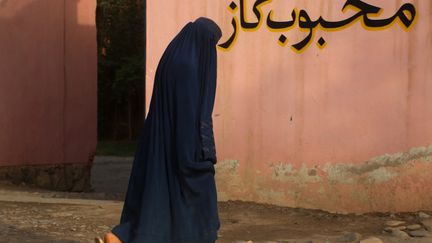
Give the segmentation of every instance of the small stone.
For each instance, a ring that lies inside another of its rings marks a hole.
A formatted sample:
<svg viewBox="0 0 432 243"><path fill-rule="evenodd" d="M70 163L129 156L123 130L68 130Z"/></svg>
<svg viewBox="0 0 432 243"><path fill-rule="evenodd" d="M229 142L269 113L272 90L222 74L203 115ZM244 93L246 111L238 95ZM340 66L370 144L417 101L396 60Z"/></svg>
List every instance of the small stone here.
<svg viewBox="0 0 432 243"><path fill-rule="evenodd" d="M362 235L358 233L354 232L351 232L347 233L342 236L341 235L341 239L342 241L353 242L358 242L362 237Z"/></svg>
<svg viewBox="0 0 432 243"><path fill-rule="evenodd" d="M401 230L405 230L408 228L405 226L398 226L394 228L397 228L395 229Z"/></svg>
<svg viewBox="0 0 432 243"><path fill-rule="evenodd" d="M387 221L386 224L388 226L392 227L399 226L405 224L405 223L404 221L390 220L391 221Z"/></svg>
<svg viewBox="0 0 432 243"><path fill-rule="evenodd" d="M423 219L427 219L431 217L430 215L423 212L419 212L418 215L419 217Z"/></svg>
<svg viewBox="0 0 432 243"><path fill-rule="evenodd" d="M384 231L388 233L392 233L394 229L395 228L390 227L386 227L385 226Z"/></svg>
<svg viewBox="0 0 432 243"><path fill-rule="evenodd" d="M384 231L389 232L391 232L395 230L405 230L408 228L405 226L398 226L394 227L386 227L384 230Z"/></svg>
<svg viewBox="0 0 432 243"><path fill-rule="evenodd" d="M422 228L422 226L418 224L412 224L414 225L409 225L406 227L407 229L412 231L413 230L418 230Z"/></svg>
<svg viewBox="0 0 432 243"><path fill-rule="evenodd" d="M415 221L417 218L411 215L406 215L404 218L405 221Z"/></svg>
<svg viewBox="0 0 432 243"><path fill-rule="evenodd" d="M404 239L410 238L410 237L406 232L399 230L393 230L392 233L393 236Z"/></svg>
<svg viewBox="0 0 432 243"><path fill-rule="evenodd" d="M421 222L425 227L427 230L432 232L432 219L427 219L425 220L424 220Z"/></svg>
<svg viewBox="0 0 432 243"><path fill-rule="evenodd" d="M419 230L409 231L408 234L413 237L424 237L429 236L429 234L426 230L423 229Z"/></svg>
<svg viewBox="0 0 432 243"><path fill-rule="evenodd" d="M369 237L369 238L362 240L361 239L359 243L382 243L384 242L380 239L376 237Z"/></svg>

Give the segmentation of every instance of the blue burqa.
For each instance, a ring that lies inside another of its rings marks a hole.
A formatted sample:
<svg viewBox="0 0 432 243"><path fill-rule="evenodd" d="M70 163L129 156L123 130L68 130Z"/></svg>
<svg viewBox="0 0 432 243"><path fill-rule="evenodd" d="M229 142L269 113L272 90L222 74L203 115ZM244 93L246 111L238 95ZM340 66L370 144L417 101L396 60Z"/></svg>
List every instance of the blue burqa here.
<svg viewBox="0 0 432 243"><path fill-rule="evenodd" d="M217 162L212 123L212 114L216 89L216 44L221 36L221 30L212 20L201 17L193 22L189 22L171 42L163 54L157 68L149 112L140 136L131 172L126 196L119 224L111 230L122 242L145 243L202 243L215 242L220 225L217 206L217 194L214 176L215 172L214 166Z"/></svg>

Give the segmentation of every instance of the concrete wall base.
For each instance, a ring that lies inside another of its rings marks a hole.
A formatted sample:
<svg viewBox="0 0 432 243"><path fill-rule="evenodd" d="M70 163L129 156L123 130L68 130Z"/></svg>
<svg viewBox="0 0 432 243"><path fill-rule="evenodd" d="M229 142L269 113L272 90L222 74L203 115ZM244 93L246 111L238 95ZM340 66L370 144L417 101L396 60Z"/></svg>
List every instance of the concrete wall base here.
<svg viewBox="0 0 432 243"><path fill-rule="evenodd" d="M230 160L221 160L215 167L219 201L238 200L272 204L282 206L323 210L334 213L354 213L387 212L393 213L404 212L432 211L432 144L428 147L416 147L404 152L380 155L359 163L343 162L327 162L323 164L306 163L299 165L287 162L261 162L265 165L255 169L243 161L234 159Z"/></svg>
<svg viewBox="0 0 432 243"><path fill-rule="evenodd" d="M56 165L48 165L26 166L6 166L0 167L0 180L8 180L15 184L19 184L23 183L46 189L62 191L81 192L87 192L91 191L91 164L60 164Z"/></svg>

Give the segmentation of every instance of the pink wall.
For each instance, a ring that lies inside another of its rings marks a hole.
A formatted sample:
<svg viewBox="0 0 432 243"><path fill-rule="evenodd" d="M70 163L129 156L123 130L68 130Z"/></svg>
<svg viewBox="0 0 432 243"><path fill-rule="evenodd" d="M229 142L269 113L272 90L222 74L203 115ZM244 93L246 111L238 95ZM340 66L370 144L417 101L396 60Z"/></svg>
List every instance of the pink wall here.
<svg viewBox="0 0 432 243"><path fill-rule="evenodd" d="M281 33L270 32L265 25L268 12L274 9L274 20L290 20L292 8L305 9L313 20L321 16L329 20L345 19L354 14L354 10L340 11L345 1L309 0L286 1L275 0L262 7L264 22L260 28L251 32L240 30L236 43L230 50L218 52L218 87L214 117L219 163L217 167L217 180L220 200L239 199L297 207L317 208L331 211L346 212L432 210L432 176L432 128L429 124L432 119L432 2L411 0L364 1L384 9L380 18L391 17L403 3L413 3L419 15L412 29L406 32L397 24L378 31L367 30L358 22L340 31L329 32L318 29L311 45L301 54L293 52L289 46L303 39L308 33L299 31L298 25L284 33L290 42L285 48L276 43ZM226 41L232 32L231 21L234 15L239 19L239 12L231 13L227 8L232 1L161 0L148 2L148 22L147 99L151 96L154 74L160 57L169 42L184 24L200 16L210 17L220 25L224 33L221 42ZM255 1L247 0L247 20L256 21L251 9ZM321 50L315 43L322 36L328 44Z"/></svg>
<svg viewBox="0 0 432 243"><path fill-rule="evenodd" d="M90 163L96 147L96 105L97 73L96 30L94 20L96 0L63 1L57 0L1 0L0 6L0 165L25 165L71 163Z"/></svg>

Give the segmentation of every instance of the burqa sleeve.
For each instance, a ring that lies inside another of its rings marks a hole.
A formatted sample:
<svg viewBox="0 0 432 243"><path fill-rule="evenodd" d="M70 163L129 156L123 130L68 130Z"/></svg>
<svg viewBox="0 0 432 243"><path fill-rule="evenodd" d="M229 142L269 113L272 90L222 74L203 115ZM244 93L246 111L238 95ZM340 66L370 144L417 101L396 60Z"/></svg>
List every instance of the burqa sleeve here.
<svg viewBox="0 0 432 243"><path fill-rule="evenodd" d="M175 80L175 89L174 93L176 102L174 115L175 125L175 144L177 156L179 163L185 162L188 163L209 161L216 164L216 155L213 131L212 116L216 85L215 48L211 43L198 43L197 46L196 55L188 58L187 61L183 61L173 64L176 65Z"/></svg>
<svg viewBox="0 0 432 243"><path fill-rule="evenodd" d="M170 61L170 67L169 78L172 82L172 117L172 142L171 146L178 171L179 180L183 194L189 203L196 203L204 198L201 196L206 194L208 189L207 184L214 180L215 170L214 165L215 161L213 136L211 116L214 99L214 92L211 91L210 81L215 81L213 75L215 71L215 55L215 43L212 43L209 38L201 38L199 31L191 26L182 36L183 41L179 42L177 46L181 46Z"/></svg>
<svg viewBox="0 0 432 243"><path fill-rule="evenodd" d="M201 146L202 156L203 160L208 160L215 164L217 163L216 151L214 138L213 127L213 121L212 116L215 98L216 88L216 49L209 42L210 47L213 47L208 49L202 64L203 64L202 83L202 95L203 99L201 103L200 126L200 130Z"/></svg>
<svg viewBox="0 0 432 243"><path fill-rule="evenodd" d="M199 80L196 69L197 67L190 62L178 62L173 65L176 65L177 72L174 73L175 76L174 95L175 108L174 113L174 145L177 161L180 167L183 165L190 163L198 162L199 138L198 130L199 120L198 121L199 113L200 91Z"/></svg>
<svg viewBox="0 0 432 243"><path fill-rule="evenodd" d="M172 57L169 61L169 78L174 89L172 93L174 97L172 106L173 122L173 145L179 166L183 163L211 162L214 165L217 161L215 144L213 130L213 124L212 115L216 90L216 72L217 66L216 45L221 36L221 32L218 26L211 20L204 18L199 18L194 23L190 22L175 39L172 44L174 52Z"/></svg>

